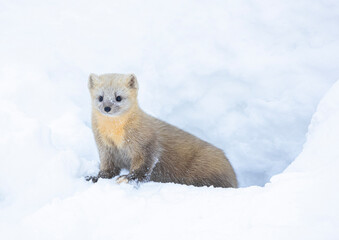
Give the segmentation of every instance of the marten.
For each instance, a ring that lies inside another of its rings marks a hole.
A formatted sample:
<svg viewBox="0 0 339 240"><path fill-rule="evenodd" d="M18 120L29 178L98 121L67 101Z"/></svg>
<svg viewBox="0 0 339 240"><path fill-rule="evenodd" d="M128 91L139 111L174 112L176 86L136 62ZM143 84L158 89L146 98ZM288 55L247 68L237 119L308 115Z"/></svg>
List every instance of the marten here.
<svg viewBox="0 0 339 240"><path fill-rule="evenodd" d="M134 182L138 183L150 181L165 183L174 183L197 186L231 187L236 188L238 185L235 173L229 161L222 150L174 126L147 114L139 106L137 98L139 88L137 79L134 74L106 74L100 75L90 74L88 84L92 102L92 127L100 158L100 170L97 176L91 176L86 179L95 182L100 178L112 178L120 174L121 169L128 169L129 173L118 177L116 182Z"/></svg>

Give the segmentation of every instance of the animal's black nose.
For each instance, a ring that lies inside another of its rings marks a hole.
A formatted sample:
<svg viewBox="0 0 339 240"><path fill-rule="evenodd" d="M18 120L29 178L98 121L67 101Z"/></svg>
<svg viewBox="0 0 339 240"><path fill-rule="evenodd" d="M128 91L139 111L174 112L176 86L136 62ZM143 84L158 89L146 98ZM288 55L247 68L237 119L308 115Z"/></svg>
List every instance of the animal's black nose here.
<svg viewBox="0 0 339 240"><path fill-rule="evenodd" d="M103 109L107 112L109 112L111 109L111 107L106 107Z"/></svg>

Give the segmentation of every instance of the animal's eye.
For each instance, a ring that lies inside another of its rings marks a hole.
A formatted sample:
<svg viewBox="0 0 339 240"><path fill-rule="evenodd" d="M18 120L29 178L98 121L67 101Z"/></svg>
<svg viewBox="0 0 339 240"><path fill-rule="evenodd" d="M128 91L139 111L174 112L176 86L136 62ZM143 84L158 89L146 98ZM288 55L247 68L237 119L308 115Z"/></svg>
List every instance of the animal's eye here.
<svg viewBox="0 0 339 240"><path fill-rule="evenodd" d="M99 101L102 102L103 100L103 96L99 96Z"/></svg>
<svg viewBox="0 0 339 240"><path fill-rule="evenodd" d="M120 102L122 100L121 96L117 96L116 99L116 101Z"/></svg>

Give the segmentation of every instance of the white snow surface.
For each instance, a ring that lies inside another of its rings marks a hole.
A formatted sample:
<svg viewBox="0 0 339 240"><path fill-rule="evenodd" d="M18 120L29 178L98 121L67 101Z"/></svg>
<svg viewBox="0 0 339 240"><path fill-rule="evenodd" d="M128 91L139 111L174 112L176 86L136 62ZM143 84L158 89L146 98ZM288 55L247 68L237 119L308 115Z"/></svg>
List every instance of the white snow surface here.
<svg viewBox="0 0 339 240"><path fill-rule="evenodd" d="M334 0L314 1L249 1L52 1L4 1L0 2L0 134L0 239L270 239L339 239L339 195L337 191L339 160L339 67L339 2ZM89 72L101 73L114 72L136 74L140 85L139 102L145 111L188 131L224 150L235 169L241 186L239 189L201 188L176 184L144 183L138 189L128 184L117 185L113 180L100 180L96 185L85 181L83 176L97 173L99 160L90 126L90 101L87 86Z"/></svg>

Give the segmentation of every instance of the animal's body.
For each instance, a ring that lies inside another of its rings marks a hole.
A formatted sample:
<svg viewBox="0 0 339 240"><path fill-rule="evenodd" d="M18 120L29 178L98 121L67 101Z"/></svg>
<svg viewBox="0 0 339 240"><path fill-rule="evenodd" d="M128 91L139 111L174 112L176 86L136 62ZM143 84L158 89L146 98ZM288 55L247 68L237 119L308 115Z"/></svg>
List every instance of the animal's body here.
<svg viewBox="0 0 339 240"><path fill-rule="evenodd" d="M92 127L100 157L100 171L98 176L89 178L95 182L99 178L110 178L119 175L121 169L129 169L129 174L118 177L118 182L141 181L170 182L198 186L237 187L237 179L232 167L222 150L178 128L147 114L140 109L137 101L138 85L136 77L132 74L107 74L98 76L91 73L89 80L89 87L92 99Z"/></svg>

